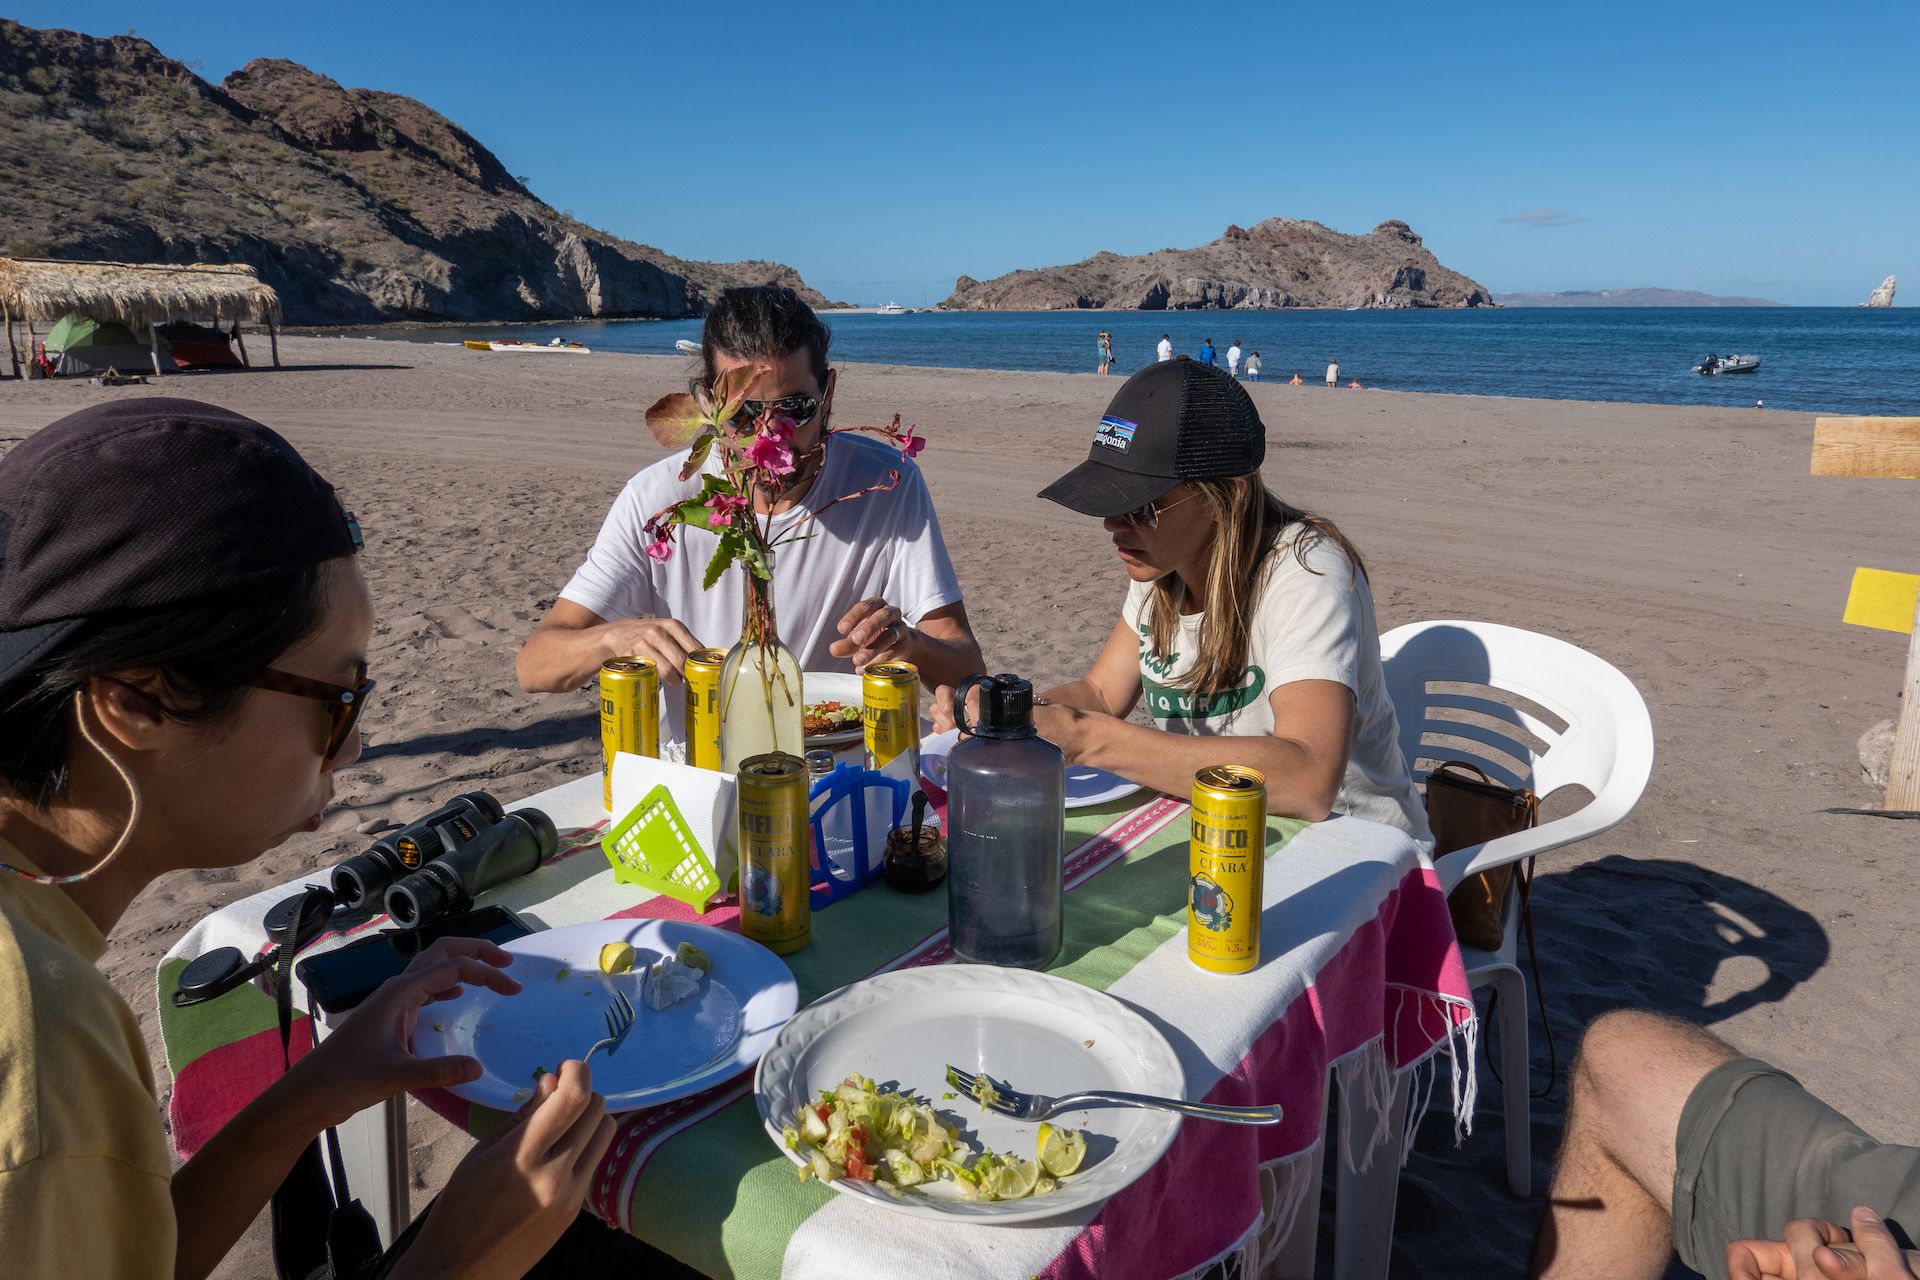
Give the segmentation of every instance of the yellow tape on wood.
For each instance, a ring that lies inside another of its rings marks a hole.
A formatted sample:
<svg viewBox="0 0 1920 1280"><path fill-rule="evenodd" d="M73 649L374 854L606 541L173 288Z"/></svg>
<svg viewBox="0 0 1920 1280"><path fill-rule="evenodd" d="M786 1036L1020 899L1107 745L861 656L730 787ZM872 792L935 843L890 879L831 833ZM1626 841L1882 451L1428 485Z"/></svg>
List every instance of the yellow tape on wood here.
<svg viewBox="0 0 1920 1280"><path fill-rule="evenodd" d="M1849 624L1907 634L1912 633L1917 605L1920 601L1920 575L1856 567L1843 618Z"/></svg>

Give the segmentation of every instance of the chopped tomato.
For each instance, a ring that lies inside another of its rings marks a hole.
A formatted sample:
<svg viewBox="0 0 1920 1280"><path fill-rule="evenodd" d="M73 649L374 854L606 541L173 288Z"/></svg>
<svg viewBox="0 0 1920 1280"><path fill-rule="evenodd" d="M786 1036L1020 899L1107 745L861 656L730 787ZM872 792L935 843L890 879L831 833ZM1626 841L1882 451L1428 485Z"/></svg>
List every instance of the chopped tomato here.
<svg viewBox="0 0 1920 1280"><path fill-rule="evenodd" d="M858 1146L862 1153L867 1149L868 1135L863 1126L853 1124L848 1130L851 1140Z"/></svg>
<svg viewBox="0 0 1920 1280"><path fill-rule="evenodd" d="M826 1104L821 1104L815 1108L815 1114L824 1125L830 1121L832 1110L831 1106Z"/></svg>
<svg viewBox="0 0 1920 1280"><path fill-rule="evenodd" d="M861 1152L850 1148L847 1156L846 1165L847 1176L854 1180L870 1182L874 1180L874 1167L866 1162Z"/></svg>

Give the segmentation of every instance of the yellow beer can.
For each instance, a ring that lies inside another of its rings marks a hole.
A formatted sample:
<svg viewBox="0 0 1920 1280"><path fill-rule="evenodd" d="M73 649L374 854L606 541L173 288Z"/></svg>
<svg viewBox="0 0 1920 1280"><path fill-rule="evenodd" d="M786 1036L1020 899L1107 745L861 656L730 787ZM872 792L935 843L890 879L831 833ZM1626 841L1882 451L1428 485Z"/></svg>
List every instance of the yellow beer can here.
<svg viewBox="0 0 1920 1280"><path fill-rule="evenodd" d="M1201 968L1220 973L1244 973L1258 965L1266 840L1266 780L1260 772L1242 766L1222 765L1201 770L1193 780L1191 808L1188 950L1191 961Z"/></svg>
<svg viewBox="0 0 1920 1280"><path fill-rule="evenodd" d="M602 664L599 680L603 750L603 806L611 813L612 801L612 768L617 752L659 757L659 682L656 664L647 658L629 657L608 660Z"/></svg>
<svg viewBox="0 0 1920 1280"><path fill-rule="evenodd" d="M916 665L904 662L887 662L868 666L863 673L863 721L868 769L878 770L904 752L911 752L917 770L919 746L919 675Z"/></svg>
<svg viewBox="0 0 1920 1280"><path fill-rule="evenodd" d="M727 654L725 650L709 647L690 654L686 660L684 670L686 705L685 726L688 763L696 767L717 770L721 768L719 696L720 678Z"/></svg>
<svg viewBox="0 0 1920 1280"><path fill-rule="evenodd" d="M740 764L736 804L740 882L741 934L782 955L798 951L810 941L810 855L811 839L808 776L804 760L789 753L772 752L749 757Z"/></svg>

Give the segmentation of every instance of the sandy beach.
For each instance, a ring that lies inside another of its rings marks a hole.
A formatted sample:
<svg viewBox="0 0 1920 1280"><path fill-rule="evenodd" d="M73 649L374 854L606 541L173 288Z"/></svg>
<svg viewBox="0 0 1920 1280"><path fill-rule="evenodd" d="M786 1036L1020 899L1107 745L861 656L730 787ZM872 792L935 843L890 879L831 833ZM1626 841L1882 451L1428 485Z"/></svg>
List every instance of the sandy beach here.
<svg viewBox="0 0 1920 1280"><path fill-rule="evenodd" d="M1564 1078L1533 1110L1535 1199L1516 1203L1504 1191L1499 1090L1484 1073L1476 1134L1457 1152L1440 1120L1425 1126L1401 1188L1397 1275L1519 1275L1564 1116L1565 1070L1582 1025L1610 1007L1650 1006L1708 1026L1745 1051L1773 1059L1882 1139L1920 1143L1920 1038L1910 1006L1920 959L1906 946L1916 830L1908 823L1820 812L1879 801L1856 757L1862 731L1893 714L1907 638L1840 622L1854 566L1913 570L1914 487L1893 482L1809 477L1812 414L1325 390L1271 383L1249 387L1271 432L1266 478L1285 497L1337 520L1367 556L1383 629L1425 618L1487 619L1551 633L1603 655L1635 680L1652 710L1659 748L1653 780L1636 814L1611 834L1542 860L1536 900L1541 962ZM106 970L142 1019L159 1079L166 1081L154 1012L153 967L176 938L206 911L359 849L371 822L405 818L469 786L518 798L599 767L593 695L524 695L514 683L512 656L592 540L616 490L661 453L640 422L643 407L690 375L686 359L626 356L512 358L400 343L289 336L282 371L174 377L145 388L101 389L75 383L0 384L0 448L86 403L145 394L188 395L241 410L285 433L340 490L363 524L378 616L371 662L380 685L362 760L341 775L339 802L320 829L239 870L173 875L138 900L116 930ZM921 460L988 664L1048 683L1079 675L1116 617L1125 582L1100 526L1035 500L1035 491L1081 457L1117 377L842 366L835 420L876 423L898 412L930 439ZM415 1206L424 1205L468 1143L465 1136L414 1106ZM259 1224L222 1276L270 1273ZM1546 1050L1535 1026L1536 1085L1545 1082Z"/></svg>

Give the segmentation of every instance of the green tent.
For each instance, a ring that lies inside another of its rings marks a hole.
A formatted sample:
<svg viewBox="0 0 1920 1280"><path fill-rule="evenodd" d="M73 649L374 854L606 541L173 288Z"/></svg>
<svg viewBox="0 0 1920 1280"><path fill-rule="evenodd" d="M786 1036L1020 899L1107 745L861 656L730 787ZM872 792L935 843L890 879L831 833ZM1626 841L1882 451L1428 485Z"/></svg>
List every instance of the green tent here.
<svg viewBox="0 0 1920 1280"><path fill-rule="evenodd" d="M111 367L124 375L154 371L154 357L147 330L139 334L119 321L102 321L70 312L56 324L44 341L44 348L57 376L74 376L103 373ZM165 336L158 336L159 371L176 372Z"/></svg>

